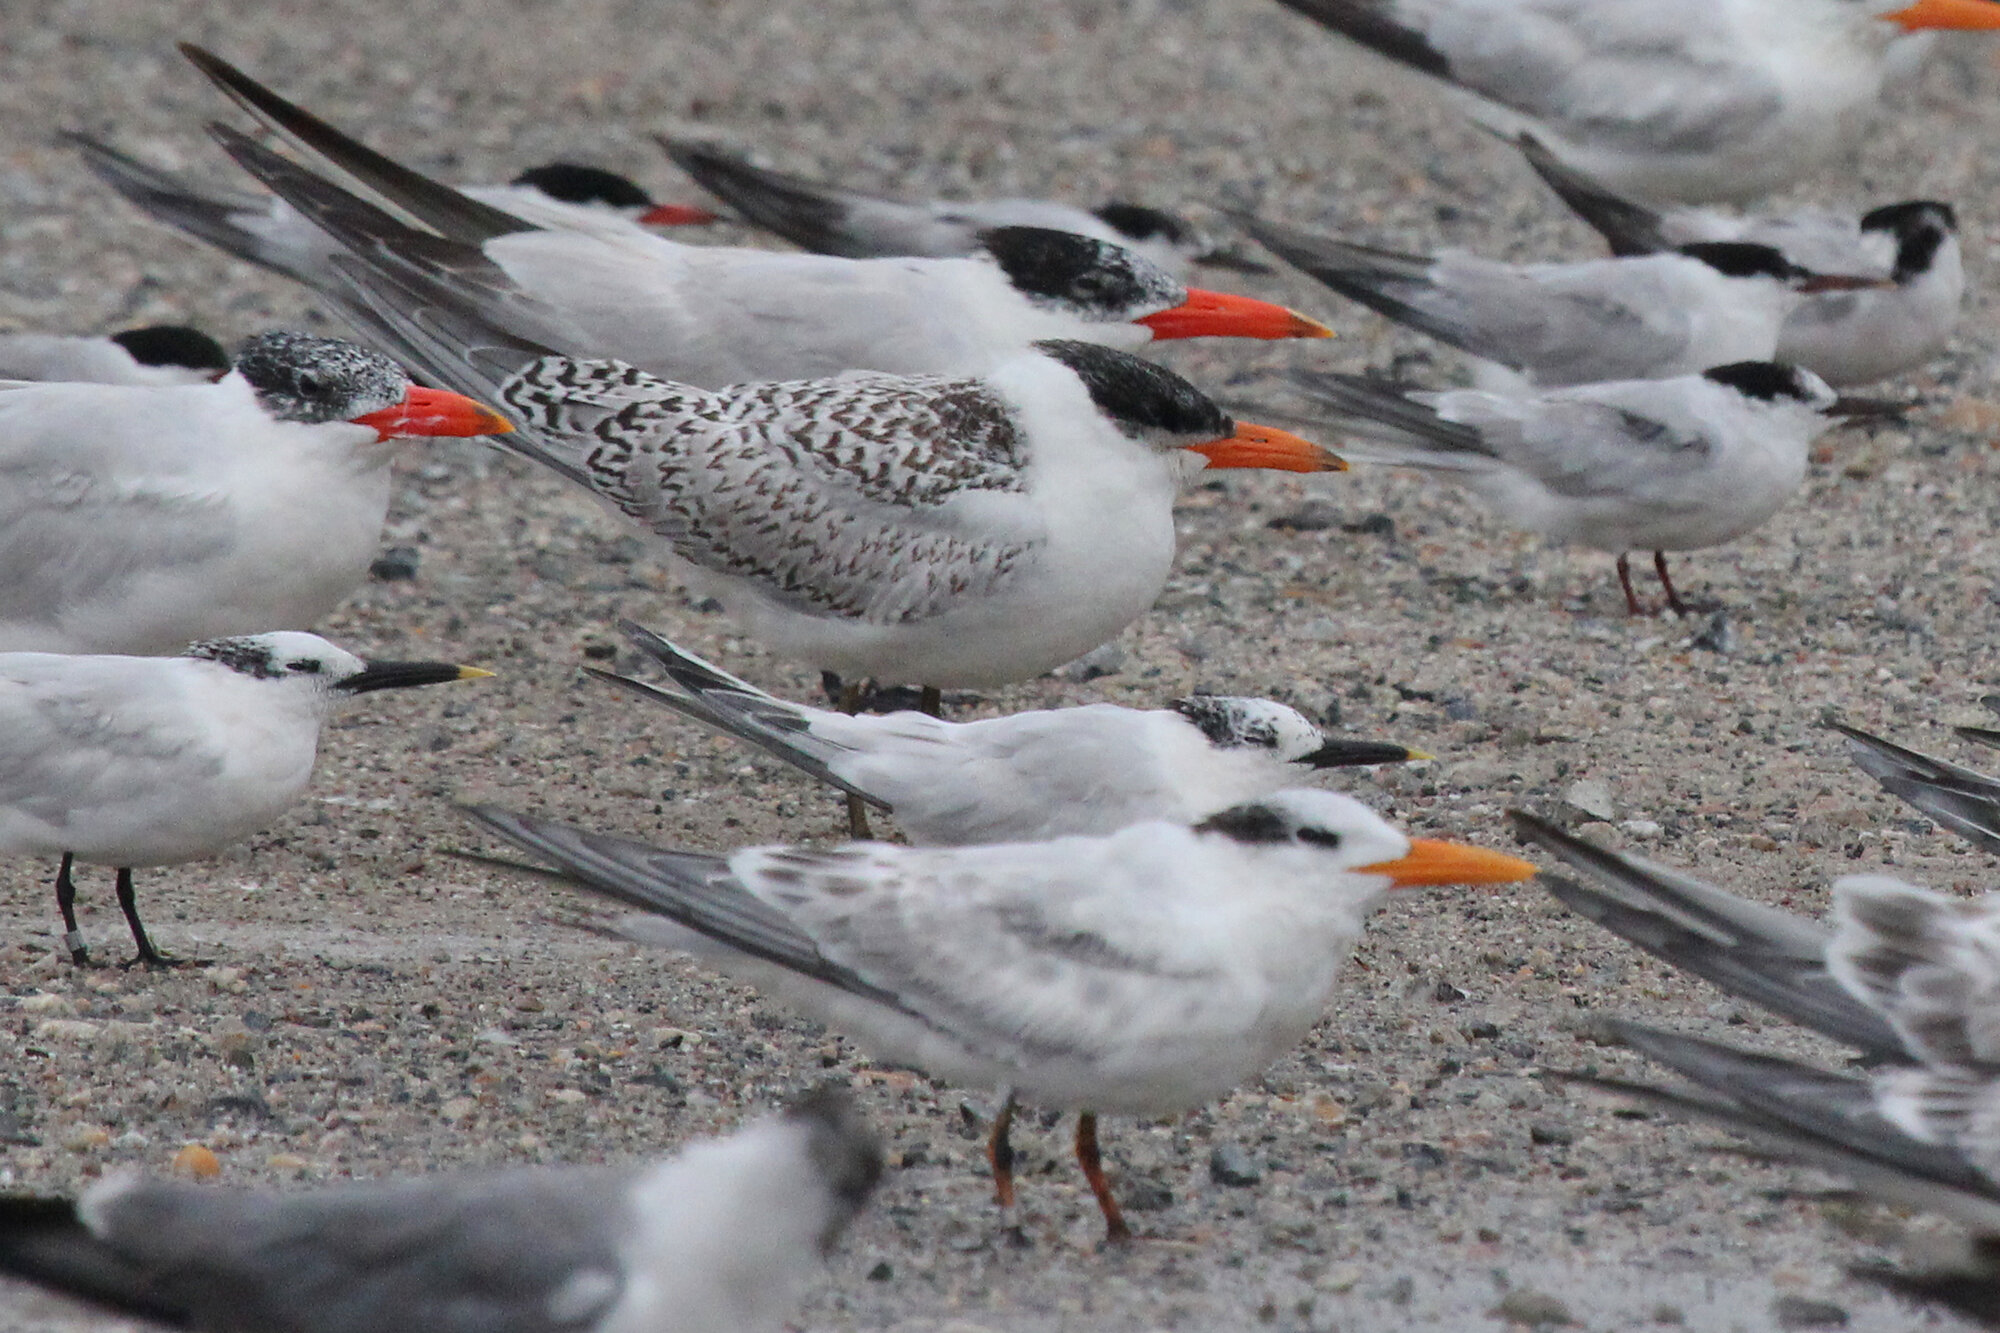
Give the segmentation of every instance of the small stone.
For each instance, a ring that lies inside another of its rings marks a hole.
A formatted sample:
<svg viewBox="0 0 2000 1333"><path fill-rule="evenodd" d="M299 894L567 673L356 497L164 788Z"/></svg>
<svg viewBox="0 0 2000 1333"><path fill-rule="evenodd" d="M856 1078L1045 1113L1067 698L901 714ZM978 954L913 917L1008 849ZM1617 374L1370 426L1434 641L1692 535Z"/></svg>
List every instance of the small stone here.
<svg viewBox="0 0 2000 1333"><path fill-rule="evenodd" d="M62 1146L71 1152L86 1153L108 1146L111 1142L111 1136L108 1130L101 1126L88 1124L75 1127L66 1133L62 1140Z"/></svg>
<svg viewBox="0 0 2000 1333"><path fill-rule="evenodd" d="M21 1012L33 1015L46 1015L52 1018L73 1016L76 1012L73 1004L63 995L43 992L27 996L19 1001L18 1007Z"/></svg>
<svg viewBox="0 0 2000 1333"><path fill-rule="evenodd" d="M1462 696L1447 696L1443 703L1445 715L1451 721L1473 721L1479 717L1479 710L1472 701Z"/></svg>
<svg viewBox="0 0 2000 1333"><path fill-rule="evenodd" d="M459 1121L468 1117L476 1110L477 1102L471 1097L459 1096L447 1100L438 1107L438 1118L448 1121Z"/></svg>
<svg viewBox="0 0 2000 1333"><path fill-rule="evenodd" d="M1127 1177L1120 1180L1118 1194L1119 1200L1125 1211L1137 1213L1162 1211L1172 1206L1174 1197L1171 1189L1157 1180L1147 1177Z"/></svg>
<svg viewBox="0 0 2000 1333"><path fill-rule="evenodd" d="M1054 674L1062 678L1081 683L1117 674L1125 668L1129 656L1122 647L1115 642L1104 644L1079 658L1056 670Z"/></svg>
<svg viewBox="0 0 2000 1333"><path fill-rule="evenodd" d="M1255 1185L1263 1179L1265 1167L1238 1144L1224 1143L1216 1146L1210 1155L1209 1168L1210 1179L1219 1184L1234 1187L1245 1187Z"/></svg>
<svg viewBox="0 0 2000 1333"><path fill-rule="evenodd" d="M1574 1141L1574 1133L1569 1128L1553 1122L1537 1121L1530 1124L1530 1137L1533 1144L1544 1146L1570 1146Z"/></svg>
<svg viewBox="0 0 2000 1333"><path fill-rule="evenodd" d="M1566 1303L1551 1295L1526 1287L1518 1287L1508 1291L1491 1313L1508 1322L1535 1327L1564 1326L1573 1324L1575 1319Z"/></svg>
<svg viewBox="0 0 2000 1333"><path fill-rule="evenodd" d="M198 1179L213 1179L221 1174L221 1165L216 1153L204 1145L191 1143L184 1146L177 1152L172 1160L170 1169L176 1174Z"/></svg>
<svg viewBox="0 0 2000 1333"><path fill-rule="evenodd" d="M870 1269L866 1275L866 1280L874 1282L887 1282L893 1279L894 1273L893 1267L887 1260L880 1261Z"/></svg>
<svg viewBox="0 0 2000 1333"><path fill-rule="evenodd" d="M1273 529L1305 532L1324 531L1337 526L1341 520L1341 511L1337 506L1325 500L1313 499L1307 501L1297 509L1269 520L1267 526Z"/></svg>
<svg viewBox="0 0 2000 1333"><path fill-rule="evenodd" d="M1671 1325L1684 1325L1686 1321L1685 1313L1680 1306L1663 1303L1654 1307L1650 1317L1653 1323Z"/></svg>
<svg viewBox="0 0 2000 1333"><path fill-rule="evenodd" d="M370 564L369 573L374 580L385 582L412 581L418 576L420 556L416 548L405 546L389 547Z"/></svg>
<svg viewBox="0 0 2000 1333"><path fill-rule="evenodd" d="M1600 779L1585 779L1571 784L1564 792L1563 799L1569 806L1597 819L1609 822L1614 818L1615 808L1609 784Z"/></svg>
<svg viewBox="0 0 2000 1333"><path fill-rule="evenodd" d="M266 1160L266 1166L273 1170L303 1171L309 1168L310 1162L305 1158L296 1154L281 1152L270 1155Z"/></svg>
<svg viewBox="0 0 2000 1333"><path fill-rule="evenodd" d="M1773 1317L1780 1328L1789 1330L1798 1329L1845 1327L1849 1322L1848 1312L1839 1305L1788 1294L1778 1298L1772 1305Z"/></svg>
<svg viewBox="0 0 2000 1333"><path fill-rule="evenodd" d="M1618 826L1624 833L1639 838L1656 838L1663 832L1663 826L1654 820L1646 819L1631 819L1620 822Z"/></svg>
<svg viewBox="0 0 2000 1333"><path fill-rule="evenodd" d="M558 1088L550 1094L550 1100L565 1105L574 1105L579 1104L586 1100L586 1094L578 1088Z"/></svg>
<svg viewBox="0 0 2000 1333"><path fill-rule="evenodd" d="M1726 612L1717 610L1701 630L1692 636L1689 642L1692 648L1714 652L1719 655L1726 655L1734 651L1738 643L1738 637Z"/></svg>
<svg viewBox="0 0 2000 1333"><path fill-rule="evenodd" d="M38 1024L32 1031L32 1036L38 1040L88 1042L97 1037L101 1030L99 1024L79 1019L51 1019Z"/></svg>

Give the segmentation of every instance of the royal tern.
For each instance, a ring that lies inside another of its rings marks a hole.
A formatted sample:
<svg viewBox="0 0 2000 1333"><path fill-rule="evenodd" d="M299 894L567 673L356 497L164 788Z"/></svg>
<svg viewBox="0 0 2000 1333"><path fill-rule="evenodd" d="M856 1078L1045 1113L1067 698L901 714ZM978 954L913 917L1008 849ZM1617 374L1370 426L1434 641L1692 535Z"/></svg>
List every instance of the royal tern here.
<svg viewBox="0 0 2000 1333"><path fill-rule="evenodd" d="M1279 0L1285 5L1389 58L1448 84L1468 97L1474 116L1510 139L1530 132L1564 162L1624 193L1653 201L1708 202L1756 197L1797 179L1859 141L1883 87L1885 66L1903 46L1928 30L2000 28L2000 5L1988 0L1691 0L1664 5L1652 0Z"/></svg>
<svg viewBox="0 0 2000 1333"><path fill-rule="evenodd" d="M94 174L143 211L234 256L309 285L325 271L341 247L282 199L219 186L143 163L91 137L74 133L64 136ZM588 232L613 237L647 235L643 227L714 221L707 210L654 202L628 178L599 168L558 162L527 170L505 185L458 186L461 195L534 228Z"/></svg>
<svg viewBox="0 0 2000 1333"><path fill-rule="evenodd" d="M202 859L270 824L300 796L311 774L321 729L338 699L380 689L409 687L490 676L481 669L436 662L366 662L313 634L282 632L197 642L176 658L0 652L0 850L12 855L61 857L55 892L74 963L89 961L74 910L73 860L116 867L118 899L138 948L138 962L162 964L135 911L132 870Z"/></svg>
<svg viewBox="0 0 2000 1333"><path fill-rule="evenodd" d="M666 850L482 806L468 813L593 891L646 913L619 926L638 941L689 950L859 1039L877 1057L968 1086L998 1088L1029 1103L1079 1111L1077 1154L1114 1240L1129 1235L1097 1157L1096 1113L1167 1116L1223 1097L1302 1039L1316 1022L1369 911L1392 887L1520 881L1535 868L1511 857L1456 844L1410 840L1353 799L1324 791L1285 791L1211 815L1198 825L1144 822L1105 837L960 848L912 848L865 842L832 849L759 846L723 858ZM1005 1112L990 1145L1000 1204L1013 1200Z"/></svg>
<svg viewBox="0 0 2000 1333"><path fill-rule="evenodd" d="M1742 537L1774 515L1804 482L1809 444L1846 405L1811 371L1748 361L1674 379L1611 382L1513 396L1473 390L1431 392L1387 386L1361 377L1314 371L1291 371L1322 427L1360 434L1376 444L1343 448L1353 457L1447 473L1471 488L1509 521L1554 538L1617 554L1617 569L1630 614L1643 613L1631 582L1628 551L1651 549L1668 604L1678 615L1688 612L1668 577L1665 551L1703 549Z"/></svg>
<svg viewBox="0 0 2000 1333"><path fill-rule="evenodd" d="M2000 1153L1984 1110L1999 1093L2000 1044L1992 1019L2000 1002L2000 895L1970 901L1942 895L1881 875L1848 876L1834 882L1833 929L1742 898L1652 862L1600 849L1533 816L1514 812L1517 830L1592 881L1587 884L1545 874L1552 890L1566 904L1652 954L1862 1053L1870 1073L1841 1075L1623 1021L1612 1024L1619 1039L1698 1084L1693 1093L1593 1078L1585 1079L1774 1141L1793 1154L1852 1176L1863 1189L1892 1201L1933 1209L2000 1238ZM1988 1300L2000 1290L1988 1279Z"/></svg>
<svg viewBox="0 0 2000 1333"><path fill-rule="evenodd" d="M1299 712L1273 700L1204 695L1183 698L1163 709L1141 711L1108 704L1026 712L956 724L916 711L861 717L785 702L749 685L637 625L625 621L620 628L670 676L672 690L590 668L590 674L765 750L809 775L893 814L915 845L961 845L1037 841L1072 835L1102 835L1147 819L1189 824L1212 812L1295 784L1320 768L1402 762L1429 756L1399 746L1331 738Z"/></svg>
<svg viewBox="0 0 2000 1333"><path fill-rule="evenodd" d="M1814 271L1886 278L1893 284L1885 288L1808 294L1785 319L1779 331L1775 359L1807 367L1837 386L1869 383L1919 367L1943 352L1959 320L1965 284L1955 209L1940 201L1912 200L1877 207L1857 218L1812 208L1743 217L1692 207L1661 211L1621 197L1558 162L1530 138L1521 145L1532 166L1576 212L1602 234L1616 255L1650 254L1693 243L1748 242L1776 247L1791 261Z"/></svg>
<svg viewBox="0 0 2000 1333"><path fill-rule="evenodd" d="M1001 227L1022 226L1069 232L1107 241L1140 255L1178 278L1194 265L1261 271L1264 267L1223 248L1185 218L1152 207L1115 201L1093 209L1043 199L1013 198L967 201L935 200L905 202L757 167L742 156L705 145L663 138L660 143L677 165L742 218L811 251L854 258L909 256L943 258L977 254L982 232Z"/></svg>
<svg viewBox="0 0 2000 1333"><path fill-rule="evenodd" d="M1767 244L1698 241L1661 254L1557 264L1516 265L1453 252L1430 257L1374 249L1246 218L1245 229L1273 251L1335 291L1516 375L1487 379L1486 388L1551 387L1625 380L1671 378L1734 362L1773 359L1781 328L1811 292L1855 292L1892 285L1889 277L1812 273Z"/></svg>
<svg viewBox="0 0 2000 1333"><path fill-rule="evenodd" d="M153 386L210 383L228 372L232 365L226 352L213 338L192 327L175 325L141 326L108 336L57 335L20 332L0 334L0 381L71 382Z"/></svg>
<svg viewBox="0 0 2000 1333"><path fill-rule="evenodd" d="M1098 647L1146 611L1162 588L1176 550L1171 506L1184 477L1203 466L1338 470L1346 464L1319 447L1284 432L1233 421L1195 387L1159 366L1093 343L1049 340L1021 350L976 378L853 373L817 380L739 385L712 392L662 380L619 361L575 360L489 324L485 311L446 276L392 268L348 267L345 301L353 317L439 382L489 388L523 427L501 443L556 470L665 543L694 589L717 600L775 653L848 677L940 687L982 687L1026 680ZM239 156L262 153L246 140L230 142ZM532 315L529 302L512 312L516 329ZM281 158L259 163L278 177Z"/></svg>
<svg viewBox="0 0 2000 1333"><path fill-rule="evenodd" d="M359 585L377 548L387 507L394 442L408 438L475 435L510 430L506 420L457 394L413 386L399 367L377 354L343 341L277 331L247 340L232 371L213 383L156 387L74 383L0 384L0 651L171 653L196 638L310 626Z"/></svg>
<svg viewBox="0 0 2000 1333"><path fill-rule="evenodd" d="M882 1169L880 1146L843 1094L823 1089L724 1138L692 1144L668 1159L619 1165L513 1169L339 1184L303 1191L231 1188L119 1175L92 1185L79 1199L0 1196L0 1272L123 1314L196 1333L368 1333L420 1329L434 1333L775 1333L786 1326L827 1249L875 1188Z"/></svg>
<svg viewBox="0 0 2000 1333"><path fill-rule="evenodd" d="M1263 338L1328 337L1327 327L1269 302L1190 288L1142 258L1105 241L1036 228L1002 228L984 234L979 258L861 260L676 243L657 236L535 228L393 163L204 52L188 47L189 57L243 105L435 230L417 231L344 189L222 125L210 129L238 161L352 252L305 280L337 301L355 266L449 282L495 326L519 333L522 302L540 307L530 337L571 355L615 358L675 381L710 388L751 381L813 378L861 368L897 374L982 373L1034 341L1059 337L1133 350L1158 339L1216 336Z"/></svg>
<svg viewBox="0 0 2000 1333"><path fill-rule="evenodd" d="M1888 792L1911 805L1937 823L1986 851L2000 852L2000 779L1906 748L1844 724L1832 724L1848 741L1853 760ZM1959 728L1961 735L1990 745L2000 742L1995 732L1981 728Z"/></svg>

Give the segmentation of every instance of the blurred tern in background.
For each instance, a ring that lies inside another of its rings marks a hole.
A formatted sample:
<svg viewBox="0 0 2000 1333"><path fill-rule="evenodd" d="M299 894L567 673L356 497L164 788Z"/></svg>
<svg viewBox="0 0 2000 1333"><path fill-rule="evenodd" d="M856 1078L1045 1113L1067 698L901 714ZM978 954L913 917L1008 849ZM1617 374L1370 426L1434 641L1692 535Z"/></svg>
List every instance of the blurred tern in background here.
<svg viewBox="0 0 2000 1333"><path fill-rule="evenodd" d="M137 327L107 336L59 335L22 332L0 334L0 381L71 382L149 386L200 384L216 381L231 369L230 359L219 342L197 329L176 324Z"/></svg>
<svg viewBox="0 0 2000 1333"><path fill-rule="evenodd" d="M1786 316L1779 331L1775 359L1806 367L1838 387L1868 383L1923 366L1943 352L1960 318L1965 282L1955 209L1940 201L1912 200L1877 207L1857 218L1812 208L1743 217L1690 207L1661 211L1622 197L1561 164L1529 136L1520 145L1532 166L1572 209L1603 235L1615 255L1645 255L1698 243L1747 242L1775 247L1792 262L1819 273L1839 273L1890 280L1891 286L1809 294Z"/></svg>
<svg viewBox="0 0 2000 1333"><path fill-rule="evenodd" d="M203 859L269 825L298 799L311 775L321 730L339 699L360 693L490 676L488 671L443 662L365 662L313 634L279 632L195 643L177 658L0 653L0 852L20 856L60 856L56 895L73 963L90 961L74 910L73 860L117 868L117 896L143 963L157 967L174 962L154 949L136 911L132 869Z"/></svg>
<svg viewBox="0 0 2000 1333"><path fill-rule="evenodd" d="M1322 791L1288 791L1214 814L1196 826L1147 821L1108 836L977 847L917 849L867 842L831 849L759 846L723 858L662 849L488 807L467 810L480 823L596 892L649 915L624 920L619 931L642 942L691 952L856 1038L875 1056L961 1085L1005 1090L989 1149L1001 1207L1013 1205L1009 1126L1014 1101L1079 1111L1076 1153L1114 1241L1130 1235L1102 1169L1095 1123L1098 1112L1156 1117L1193 1109L1228 1094L1302 1039L1319 1020L1368 913L1392 887L1513 882L1535 873L1528 863L1477 848L1408 839L1352 798Z"/></svg>
<svg viewBox="0 0 2000 1333"><path fill-rule="evenodd" d="M213 382L157 387L76 383L0 384L0 651L174 652L196 638L310 626L328 614L361 582L380 541L397 441L506 432L506 420L456 393L416 387L395 363L349 342L275 331L246 341L231 371Z"/></svg>
<svg viewBox="0 0 2000 1333"><path fill-rule="evenodd" d="M870 1196L882 1173L881 1147L843 1093L823 1089L724 1138L691 1144L669 1159L620 1165L488 1170L278 1192L116 1176L93 1185L77 1200L0 1195L0 1272L147 1321L196 1333L375 1333L418 1329L434 1333L774 1333L789 1326L804 1287L823 1270L822 1255Z"/></svg>
<svg viewBox="0 0 2000 1333"><path fill-rule="evenodd" d="M1846 738L1854 761L1889 793L1906 802L1942 826L1988 852L2000 852L2000 779L1906 748L1852 727L1836 723L1832 726ZM2000 733L1986 728L1956 727L1959 736L1990 746L2000 746ZM1988 696L1984 703L2000 712L2000 697Z"/></svg>
<svg viewBox="0 0 2000 1333"><path fill-rule="evenodd" d="M1288 7L1401 64L1442 81L1465 96L1471 115L1508 138L1531 132L1561 161L1622 193L1661 203L1748 199L1786 185L1857 144L1871 119L1888 71L1926 31L2000 29L2000 4L1987 0L1696 0L1664 5L1656 0L1279 0Z"/></svg>

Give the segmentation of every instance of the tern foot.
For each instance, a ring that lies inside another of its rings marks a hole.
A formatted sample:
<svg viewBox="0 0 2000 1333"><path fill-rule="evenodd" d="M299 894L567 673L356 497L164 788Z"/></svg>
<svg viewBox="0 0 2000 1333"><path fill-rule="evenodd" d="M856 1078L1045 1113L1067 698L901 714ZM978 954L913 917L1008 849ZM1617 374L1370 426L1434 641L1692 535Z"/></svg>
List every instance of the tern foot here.
<svg viewBox="0 0 2000 1333"><path fill-rule="evenodd" d="M133 967L143 966L152 971L163 971L186 967L214 967L214 960L203 958L185 958L161 953L157 949L141 953L119 965L121 970L130 971Z"/></svg>

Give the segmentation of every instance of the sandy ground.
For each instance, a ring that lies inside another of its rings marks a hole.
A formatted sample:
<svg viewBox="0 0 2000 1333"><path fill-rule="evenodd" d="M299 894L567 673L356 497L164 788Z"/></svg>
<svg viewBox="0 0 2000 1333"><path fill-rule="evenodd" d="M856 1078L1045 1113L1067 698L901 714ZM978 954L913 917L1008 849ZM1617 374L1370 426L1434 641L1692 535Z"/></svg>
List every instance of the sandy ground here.
<svg viewBox="0 0 2000 1333"><path fill-rule="evenodd" d="M795 777L580 678L579 662L624 659L610 622L630 615L782 693L810 693L811 673L772 660L683 597L639 543L551 479L466 445L412 450L385 541L419 553L415 581L370 584L325 629L358 652L480 662L499 679L366 701L331 729L311 796L280 824L210 864L142 875L140 899L164 946L218 965L169 975L73 970L58 955L46 865L12 866L0 930L0 1182L55 1191L209 1143L231 1182L305 1182L483 1163L628 1159L714 1132L822 1077L855 1084L898 1164L801 1318L814 1329L1478 1328L1563 1313L1584 1328L1899 1328L1924 1320L1841 1275L1929 1225L1827 1193L1838 1181L1732 1154L1725 1138L1551 1087L1544 1068L1643 1073L1640 1061L1588 1039L1595 1015L1640 1014L1776 1049L1830 1055L1572 921L1535 887L1420 897L1386 908L1316 1036L1226 1103L1166 1124L1107 1123L1109 1158L1148 1241L1108 1254L1060 1127L1026 1129L1025 1248L1000 1242L979 1155L986 1096L872 1068L851 1045L703 972L573 928L580 898L448 858L470 839L450 802L485 798L694 848L834 837L837 806ZM1625 619L1606 557L1557 551L1504 529L1447 489L1404 474L1226 480L1188 495L1181 567L1156 610L1122 637L1115 675L1047 678L954 706L984 712L1103 699L1146 705L1198 688L1267 694L1440 755L1439 762L1342 782L1410 829L1510 845L1500 812L1524 804L1597 824L1598 833L1808 913L1834 874L1881 867L1964 892L1984 884L1988 863L1878 794L1819 723L1830 714L1942 752L2000 678L1996 642L1992 301L1977 285L1994 220L2000 77L1992 46L1963 42L1903 92L1857 163L1818 182L1829 204L1936 195L1961 205L1977 289L1954 352L1907 386L1934 404L1907 427L1829 437L1803 496L1754 538L1682 561L1687 592L1721 606L1715 624ZM299 293L180 240L98 188L50 136L81 126L164 162L228 173L199 126L229 111L171 48L196 39L422 168L483 180L562 154L628 170L668 197L693 197L646 136L693 129L882 186L1236 205L1410 249L1457 244L1527 259L1584 252L1587 240L1508 153L1450 116L1426 86L1364 60L1263 0L1021 6L990 0L436 3L419 19L360 0L238 6L60 0L8 18L0 81L0 325L89 330L186 317L230 335L322 319ZM1251 282L1338 325L1336 344L1179 352L1173 361L1207 383L1291 360L1453 378L1457 361L1290 276ZM0 1292L0 1325L25 1333L103 1325L11 1286ZM105 871L86 879L87 931L110 958L127 949ZM1221 1184L1216 1154L1257 1180Z"/></svg>

